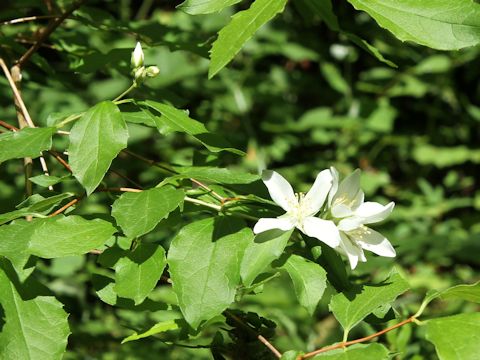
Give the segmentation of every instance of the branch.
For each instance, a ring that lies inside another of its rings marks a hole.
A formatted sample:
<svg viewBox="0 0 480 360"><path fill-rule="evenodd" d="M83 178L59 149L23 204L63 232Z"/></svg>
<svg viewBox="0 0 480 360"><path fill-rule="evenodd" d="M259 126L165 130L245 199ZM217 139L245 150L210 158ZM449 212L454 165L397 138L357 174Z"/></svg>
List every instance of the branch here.
<svg viewBox="0 0 480 360"><path fill-rule="evenodd" d="M39 20L44 19L48 19L57 18L57 16L51 15L45 15L41 16L32 16L19 18L0 22L0 25L8 25L26 22L31 21Z"/></svg>
<svg viewBox="0 0 480 360"><path fill-rule="evenodd" d="M17 62L16 67L20 68L24 65L56 28L69 16L77 9L82 5L85 0L80 0L75 2L60 16L56 18L52 21L49 24L41 34L37 41L27 50Z"/></svg>
<svg viewBox="0 0 480 360"><path fill-rule="evenodd" d="M60 214L70 207L79 202L82 198L83 197L79 197L79 198L74 199L66 204L62 207L58 209L54 212L48 215L48 217L52 217Z"/></svg>
<svg viewBox="0 0 480 360"><path fill-rule="evenodd" d="M228 311L224 311L224 314L229 317L236 322L241 326L248 331L253 335L261 342L279 359L283 356L282 355L266 338L261 335L258 334L238 317Z"/></svg>
<svg viewBox="0 0 480 360"><path fill-rule="evenodd" d="M123 152L144 162L148 164L162 169L172 174L179 174L176 171L153 160L144 157L129 150L126 149L121 152ZM205 184L193 178L189 178L192 182L204 189L218 200L223 204L229 200L217 193Z"/></svg>
<svg viewBox="0 0 480 360"><path fill-rule="evenodd" d="M412 322L416 321L416 316L412 316L407 319L400 322L388 328L382 330L369 336L354 340L339 343L321 348L312 352L307 353L299 356L296 360L302 360L310 358L322 353L336 349L348 347L348 346L368 341L395 329Z"/></svg>

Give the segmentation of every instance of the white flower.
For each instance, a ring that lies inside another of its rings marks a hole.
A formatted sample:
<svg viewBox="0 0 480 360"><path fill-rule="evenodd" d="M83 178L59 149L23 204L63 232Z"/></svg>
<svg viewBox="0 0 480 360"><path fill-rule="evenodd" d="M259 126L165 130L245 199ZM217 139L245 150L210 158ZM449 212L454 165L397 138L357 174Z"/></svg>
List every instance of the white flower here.
<svg viewBox="0 0 480 360"><path fill-rule="evenodd" d="M140 42L137 42L136 46L131 56L131 65L133 69L136 69L142 67L144 63L144 54Z"/></svg>
<svg viewBox="0 0 480 360"><path fill-rule="evenodd" d="M148 66L145 71L145 75L148 77L152 77L152 78L157 76L160 72L159 68L156 66Z"/></svg>
<svg viewBox="0 0 480 360"><path fill-rule="evenodd" d="M285 231L291 230L295 227L308 236L317 238L334 248L340 245L340 236L334 222L324 220L313 216L318 213L324 204L332 185L332 173L328 170L321 171L318 175L312 187L307 194L295 194L291 186L281 175L276 172L267 170L262 173L262 179L266 186L273 201L278 205L284 209L286 213L276 218L261 218L254 227L253 231L256 234L273 229L279 229Z"/></svg>
<svg viewBox="0 0 480 360"><path fill-rule="evenodd" d="M360 172L358 169L345 179L339 185L339 176L337 170L332 167L331 172L333 180L332 186L328 200L328 206L330 211L330 215L333 220L329 222L336 225L336 232L340 238L340 243L336 250L348 257L352 270L356 267L359 261L365 262L366 260L363 250L367 250L381 256L390 257L396 257L395 250L387 239L379 233L365 226L365 224L375 223L384 220L392 212L394 205L394 201L384 206L375 202L364 202L364 194L360 187ZM319 240L325 241L324 237L329 235L323 233Z"/></svg>

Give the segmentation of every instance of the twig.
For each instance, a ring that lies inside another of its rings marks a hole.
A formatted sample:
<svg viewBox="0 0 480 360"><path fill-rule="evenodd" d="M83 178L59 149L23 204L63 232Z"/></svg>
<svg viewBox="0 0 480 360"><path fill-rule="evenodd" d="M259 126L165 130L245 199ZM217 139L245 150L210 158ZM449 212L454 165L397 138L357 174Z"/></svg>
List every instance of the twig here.
<svg viewBox="0 0 480 360"><path fill-rule="evenodd" d="M0 22L0 25L8 25L26 22L38 20L47 19L57 18L57 16L51 15L45 15L41 16L32 16L19 18Z"/></svg>
<svg viewBox="0 0 480 360"><path fill-rule="evenodd" d="M162 169L170 173L174 174L178 174L178 172L155 161L144 157L129 150L125 149L121 152L123 152L144 162L148 164ZM226 198L217 193L205 184L193 178L189 178L192 182L206 190L209 193L222 203L222 204L226 202Z"/></svg>
<svg viewBox="0 0 480 360"><path fill-rule="evenodd" d="M17 131L20 130L16 127L7 123L7 122L0 120L0 126L1 126L9 130L13 131Z"/></svg>
<svg viewBox="0 0 480 360"><path fill-rule="evenodd" d="M21 96L19 91L13 78L11 73L8 68L3 58L0 58L0 65L5 74L5 75L14 94L15 99L18 104L23 115L29 127L35 127ZM20 74L18 77L21 78Z"/></svg>
<svg viewBox="0 0 480 360"><path fill-rule="evenodd" d="M22 98L20 92L17 87L15 79L17 79L20 83L21 75L18 67L12 67L13 75L10 72L6 64L2 58L0 58L0 65L5 74L12 90L14 94L15 104L20 107L21 113L17 111L17 115L19 123L20 128L26 127L26 126L34 128L35 126L33 122ZM31 183L29 179L32 171L33 160L29 157L24 158L25 172L25 182L27 196L32 194L32 187ZM47 176L49 176L49 171L47 165L43 156L40 156L40 162L43 172ZM53 190L53 186L48 186L49 190Z"/></svg>
<svg viewBox="0 0 480 360"><path fill-rule="evenodd" d="M253 335L269 349L276 357L280 359L282 355L266 338L261 335L258 334L238 317L228 311L224 311L224 314L232 319L245 329L251 333Z"/></svg>
<svg viewBox="0 0 480 360"><path fill-rule="evenodd" d="M296 360L302 360L310 358L322 353L336 349L343 348L347 347L351 345L368 341L395 329L412 322L416 320L416 316L412 316L407 319L400 322L388 328L382 330L369 336L354 340L342 342L340 343L324 347L320 349L299 356Z"/></svg>
<svg viewBox="0 0 480 360"><path fill-rule="evenodd" d="M72 173L72 170L70 166L57 152L52 150L48 150L48 153L54 157L65 169L71 173Z"/></svg>
<svg viewBox="0 0 480 360"><path fill-rule="evenodd" d="M80 7L85 0L80 0L73 3L68 10L65 11L61 16L56 18L52 21L49 24L41 34L37 41L26 51L18 61L16 65L20 68L24 65L41 45L60 24L77 9Z"/></svg>
<svg viewBox="0 0 480 360"><path fill-rule="evenodd" d="M62 207L58 209L54 212L48 215L48 217L52 217L60 214L70 207L77 203L81 200L82 197L74 199L66 204Z"/></svg>
<svg viewBox="0 0 480 360"><path fill-rule="evenodd" d="M129 182L135 186L140 189L143 189L143 187L139 184L125 175L124 175L117 171L112 169L110 169L110 172Z"/></svg>

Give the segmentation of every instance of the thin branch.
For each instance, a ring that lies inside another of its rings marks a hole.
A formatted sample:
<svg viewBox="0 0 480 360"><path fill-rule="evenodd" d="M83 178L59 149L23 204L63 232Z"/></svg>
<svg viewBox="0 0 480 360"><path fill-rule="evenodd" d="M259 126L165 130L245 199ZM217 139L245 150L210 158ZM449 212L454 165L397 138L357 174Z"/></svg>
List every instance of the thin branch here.
<svg viewBox="0 0 480 360"><path fill-rule="evenodd" d="M73 3L68 10L65 11L60 17L56 18L52 21L49 24L41 34L37 41L26 51L18 61L16 65L20 68L27 62L30 58L38 49L41 45L60 24L77 9L82 5L85 0L80 0Z"/></svg>
<svg viewBox="0 0 480 360"><path fill-rule="evenodd" d="M20 130L16 127L7 123L7 122L0 120L0 126L1 126L9 130L13 131L17 131Z"/></svg>
<svg viewBox="0 0 480 360"><path fill-rule="evenodd" d="M66 204L62 207L58 209L54 212L48 215L48 217L52 217L60 214L70 207L74 205L79 202L82 198L81 196L80 198L76 198Z"/></svg>
<svg viewBox="0 0 480 360"><path fill-rule="evenodd" d="M224 314L229 317L236 322L241 326L248 331L253 335L269 349L276 357L280 359L282 355L266 338L261 335L258 334L251 328L240 319L240 318L228 311L224 311Z"/></svg>
<svg viewBox="0 0 480 360"><path fill-rule="evenodd" d="M51 15L45 15L41 16L32 16L19 18L0 22L0 25L8 25L21 23L38 20L49 19L57 18L57 16Z"/></svg>
<svg viewBox="0 0 480 360"><path fill-rule="evenodd" d="M112 188L103 188L97 189L94 191L101 192L134 192L136 193L141 192L144 190L134 188L124 187L114 187Z"/></svg>
<svg viewBox="0 0 480 360"><path fill-rule="evenodd" d="M123 152L144 162L148 164L162 169L170 173L174 174L178 174L178 172L155 161L144 157L129 150L125 149L121 152ZM192 182L206 190L209 193L222 203L226 202L226 198L217 193L205 184L193 178L189 178Z"/></svg>
<svg viewBox="0 0 480 360"><path fill-rule="evenodd" d="M416 320L416 316L412 316L407 319L400 322L388 328L382 330L369 336L354 340L342 342L340 343L324 347L320 349L299 356L296 360L302 360L310 358L322 353L336 349L343 348L359 343L365 342L371 340L388 332L395 329L412 322Z"/></svg>
<svg viewBox="0 0 480 360"><path fill-rule="evenodd" d="M48 150L47 152L55 158L65 169L71 173L72 173L72 170L70 166L57 152L52 150Z"/></svg>
<svg viewBox="0 0 480 360"><path fill-rule="evenodd" d="M13 92L16 101L19 105L21 111L29 127L35 127L35 126L29 114L27 109L14 80L3 58L0 58L0 66L4 72L6 77Z"/></svg>
<svg viewBox="0 0 480 360"><path fill-rule="evenodd" d="M129 176L124 175L116 170L110 169L109 171L130 183L140 189L143 189L143 187L139 184L133 180L128 177Z"/></svg>

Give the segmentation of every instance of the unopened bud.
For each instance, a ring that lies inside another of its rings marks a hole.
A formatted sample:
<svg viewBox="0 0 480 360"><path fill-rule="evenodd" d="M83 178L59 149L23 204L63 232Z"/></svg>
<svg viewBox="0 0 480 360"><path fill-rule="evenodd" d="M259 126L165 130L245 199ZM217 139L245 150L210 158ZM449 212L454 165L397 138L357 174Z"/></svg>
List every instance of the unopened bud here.
<svg viewBox="0 0 480 360"><path fill-rule="evenodd" d="M146 76L146 72L145 67L141 66L141 67L135 70L134 71L134 80L136 84L141 84L144 80Z"/></svg>
<svg viewBox="0 0 480 360"><path fill-rule="evenodd" d="M156 66L148 66L145 72L147 77L152 77L152 78L157 76L158 75L160 71L158 67Z"/></svg>
<svg viewBox="0 0 480 360"><path fill-rule="evenodd" d="M136 46L131 56L131 65L133 69L137 69L138 68L143 67L144 61L144 55L140 42L137 42Z"/></svg>

